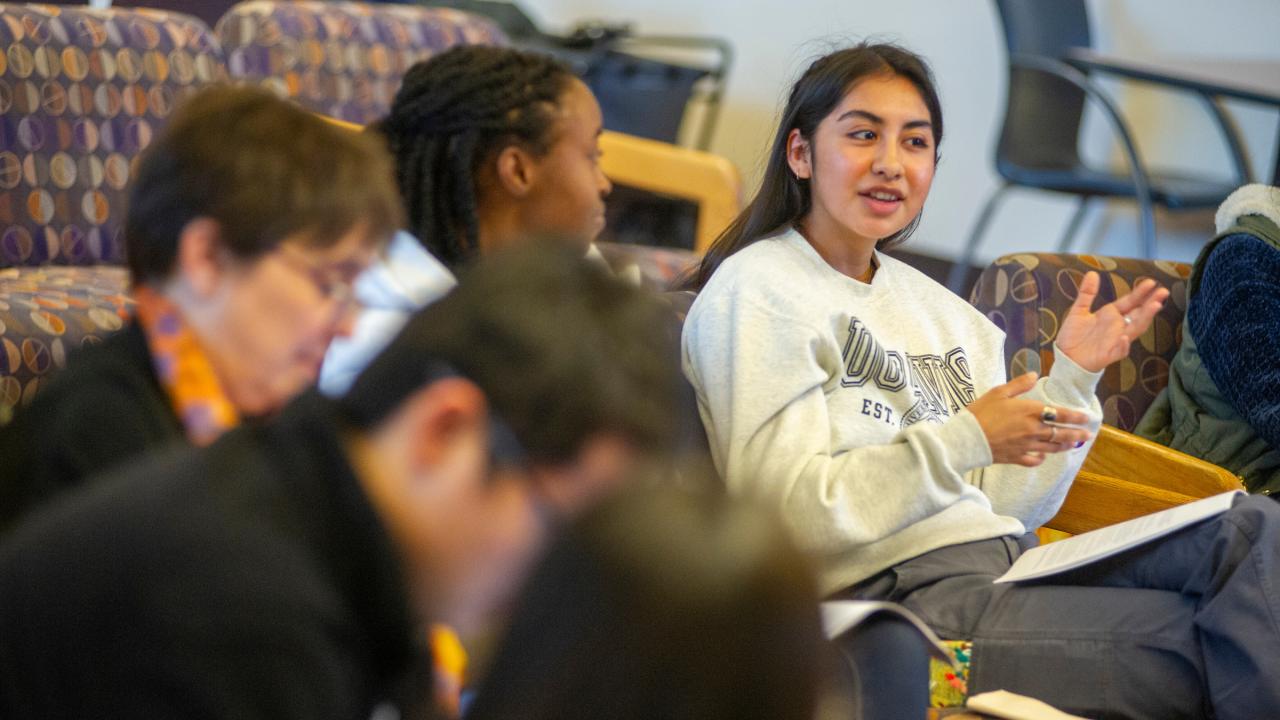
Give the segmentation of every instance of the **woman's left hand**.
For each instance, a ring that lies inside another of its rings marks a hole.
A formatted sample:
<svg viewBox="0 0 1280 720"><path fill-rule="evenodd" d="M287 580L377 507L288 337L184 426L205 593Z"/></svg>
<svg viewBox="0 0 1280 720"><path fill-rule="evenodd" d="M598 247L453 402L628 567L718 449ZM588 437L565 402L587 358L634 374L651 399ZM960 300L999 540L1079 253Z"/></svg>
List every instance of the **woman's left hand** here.
<svg viewBox="0 0 1280 720"><path fill-rule="evenodd" d="M1094 313L1091 309L1099 289L1100 279L1096 272L1090 271L1082 279L1076 300L1066 315L1056 340L1058 346L1064 354L1084 369L1091 372L1099 372L1112 363L1128 355L1132 340L1144 333L1168 297L1169 291L1150 279L1140 281L1130 293L1104 306Z"/></svg>

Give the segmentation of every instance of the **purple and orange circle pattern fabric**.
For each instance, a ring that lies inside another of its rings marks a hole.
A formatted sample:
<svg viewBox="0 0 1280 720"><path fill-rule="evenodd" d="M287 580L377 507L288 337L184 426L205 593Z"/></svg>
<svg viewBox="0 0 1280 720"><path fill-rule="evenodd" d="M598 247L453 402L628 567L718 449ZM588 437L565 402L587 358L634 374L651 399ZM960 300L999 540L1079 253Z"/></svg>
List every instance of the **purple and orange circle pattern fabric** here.
<svg viewBox="0 0 1280 720"><path fill-rule="evenodd" d="M86 345L98 342L123 327L134 303L127 295L128 273L123 267L44 267L0 269L0 425L7 423L16 408L30 401L49 373L65 365L68 354Z"/></svg>
<svg viewBox="0 0 1280 720"><path fill-rule="evenodd" d="M80 7L2 4L0 14L0 267L16 266L122 264L124 253L120 237L131 164L170 116L175 104L201 87L227 78L220 46L209 28L197 19L179 14L145 10L96 10Z"/></svg>
<svg viewBox="0 0 1280 720"><path fill-rule="evenodd" d="M1088 255L1040 254L1025 253L1001 257L983 271L970 297L971 302L1006 333L1006 358L1010 377L1029 371L1046 374L1053 363L1053 346L1062 318L1076 298L1078 286L1085 273L1096 270L1100 275L1099 307L1130 290L1141 278L1151 278L1170 289L1170 297L1147 331L1133 345L1128 357L1106 369L1097 391L1104 410L1104 422L1130 432L1167 383L1170 363L1180 344L1183 318L1186 310L1186 283L1191 266L1181 263Z"/></svg>
<svg viewBox="0 0 1280 720"><path fill-rule="evenodd" d="M405 72L414 64L448 48L465 44L505 45L506 37L490 20L452 9L414 6L299 0L292 2L244 2L232 8L216 25L232 77L265 86L319 113L360 124L368 124L387 115Z"/></svg>

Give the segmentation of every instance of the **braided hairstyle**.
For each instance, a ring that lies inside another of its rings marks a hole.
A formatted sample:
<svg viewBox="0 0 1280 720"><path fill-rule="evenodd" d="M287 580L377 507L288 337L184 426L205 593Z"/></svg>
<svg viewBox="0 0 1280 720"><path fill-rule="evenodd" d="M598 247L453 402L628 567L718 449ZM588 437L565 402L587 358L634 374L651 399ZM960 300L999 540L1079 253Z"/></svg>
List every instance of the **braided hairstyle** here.
<svg viewBox="0 0 1280 720"><path fill-rule="evenodd" d="M478 254L478 228L476 174L481 166L503 148L515 143L536 155L543 155L553 143L552 132L557 104L574 76L569 67L550 56L504 48L484 46L458 46L413 66L406 74L388 116L373 127L385 137L394 158L396 179L407 214L408 228L441 262L454 269Z"/></svg>

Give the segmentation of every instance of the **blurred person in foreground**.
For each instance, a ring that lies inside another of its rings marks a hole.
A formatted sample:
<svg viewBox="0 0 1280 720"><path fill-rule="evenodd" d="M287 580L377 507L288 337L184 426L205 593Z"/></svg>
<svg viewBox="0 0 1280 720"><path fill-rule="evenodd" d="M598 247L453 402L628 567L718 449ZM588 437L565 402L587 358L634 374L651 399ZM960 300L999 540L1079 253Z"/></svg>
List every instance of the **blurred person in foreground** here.
<svg viewBox="0 0 1280 720"><path fill-rule="evenodd" d="M671 445L672 398L678 377L661 305L566 252L528 247L481 260L448 297L416 315L340 401L308 392L270 422L241 426L206 449L190 449L129 467L39 514L14 531L0 553L0 716L10 719L93 717L365 718L388 702L403 717L429 717L432 674L423 628L427 622L446 622L466 634L506 604L551 529L609 492Z"/></svg>
<svg viewBox="0 0 1280 720"><path fill-rule="evenodd" d="M573 720L593 718L671 720L813 720L819 693L819 677L827 651L820 628L816 579L808 561L792 542L781 521L754 506L713 492L692 493L670 488L633 488L597 506L558 538L525 589L509 628L466 716L470 720Z"/></svg>

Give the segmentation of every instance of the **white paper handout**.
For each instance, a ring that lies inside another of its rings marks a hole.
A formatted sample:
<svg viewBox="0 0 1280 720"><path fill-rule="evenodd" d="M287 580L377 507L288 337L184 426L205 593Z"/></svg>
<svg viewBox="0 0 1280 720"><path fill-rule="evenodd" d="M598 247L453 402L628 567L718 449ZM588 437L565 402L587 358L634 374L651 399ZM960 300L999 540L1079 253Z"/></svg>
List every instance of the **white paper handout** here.
<svg viewBox="0 0 1280 720"><path fill-rule="evenodd" d="M1084 718L1062 712L1041 701L1002 690L998 690L970 696L965 703L966 708L991 716L1007 720L1084 720Z"/></svg>
<svg viewBox="0 0 1280 720"><path fill-rule="evenodd" d="M890 602L872 601L830 601L821 603L821 610L824 632L829 639L834 639L873 616L880 614L890 614L913 625L928 642L930 654L954 666L956 662L950 651L943 646L936 634L913 613L901 606Z"/></svg>
<svg viewBox="0 0 1280 720"><path fill-rule="evenodd" d="M1243 492L1237 490L1216 495L1031 549L1021 555L1004 575L993 582L1006 583L1037 579L1081 567L1101 559L1112 556L1225 512Z"/></svg>

